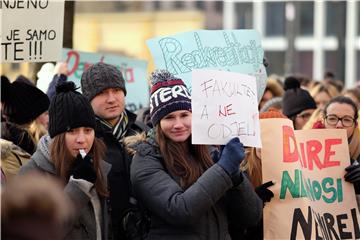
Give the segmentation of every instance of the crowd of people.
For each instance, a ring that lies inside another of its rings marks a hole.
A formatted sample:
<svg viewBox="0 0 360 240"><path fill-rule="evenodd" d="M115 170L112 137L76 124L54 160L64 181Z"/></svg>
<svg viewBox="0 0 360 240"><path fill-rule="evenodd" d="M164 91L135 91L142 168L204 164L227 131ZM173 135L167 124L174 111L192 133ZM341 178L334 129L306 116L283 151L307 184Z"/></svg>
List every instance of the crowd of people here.
<svg viewBox="0 0 360 240"><path fill-rule="evenodd" d="M104 63L97 63L84 70L81 79L81 94L77 90L75 84L67 79L66 63L60 63L47 88L40 89L30 80L21 75L12 82L5 76L1 76L1 218L2 238L7 239L110 239L118 240L155 239L262 239L262 219L264 206L274 195L270 188L275 183L262 181L261 148L245 147L236 136L223 146L196 145L191 142L191 128L192 118L190 93L183 81L165 70L155 70L150 77L150 107L139 110L138 115L124 108L127 91L122 73L114 66ZM331 74L327 74L322 81L314 81L302 76L292 75L283 79L277 76L270 76L259 106L260 118L287 118L292 121L295 129L346 129L350 158L344 179L353 184L360 207L360 133L359 129L360 85L347 89ZM164 98L158 97L164 88L180 92Z"/></svg>

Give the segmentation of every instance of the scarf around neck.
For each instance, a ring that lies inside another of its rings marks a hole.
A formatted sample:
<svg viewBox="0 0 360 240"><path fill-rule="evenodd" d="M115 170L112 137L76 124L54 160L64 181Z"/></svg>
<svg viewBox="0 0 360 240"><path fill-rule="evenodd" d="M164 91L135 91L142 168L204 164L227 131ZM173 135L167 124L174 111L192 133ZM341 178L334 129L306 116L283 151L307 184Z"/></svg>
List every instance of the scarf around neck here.
<svg viewBox="0 0 360 240"><path fill-rule="evenodd" d="M105 120L98 117L97 118L101 123L104 126L111 131L113 136L118 140L116 141L122 142L123 138L126 134L128 127L129 120L127 114L124 110L120 116L119 121L115 124L117 125L113 126L108 122Z"/></svg>

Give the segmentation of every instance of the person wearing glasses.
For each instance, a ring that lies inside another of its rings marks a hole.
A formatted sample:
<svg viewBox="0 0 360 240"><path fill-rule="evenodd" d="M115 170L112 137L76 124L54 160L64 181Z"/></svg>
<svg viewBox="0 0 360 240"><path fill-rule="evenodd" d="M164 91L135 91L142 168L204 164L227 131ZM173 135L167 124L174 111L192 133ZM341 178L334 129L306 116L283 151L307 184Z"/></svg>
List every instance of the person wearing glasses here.
<svg viewBox="0 0 360 240"><path fill-rule="evenodd" d="M350 158L351 164L346 168L345 181L347 181L354 184L359 210L360 208L360 134L358 122L358 109L356 105L349 97L339 96L334 98L328 102L324 109L324 119L323 124L324 128L329 129L346 129L349 146Z"/></svg>

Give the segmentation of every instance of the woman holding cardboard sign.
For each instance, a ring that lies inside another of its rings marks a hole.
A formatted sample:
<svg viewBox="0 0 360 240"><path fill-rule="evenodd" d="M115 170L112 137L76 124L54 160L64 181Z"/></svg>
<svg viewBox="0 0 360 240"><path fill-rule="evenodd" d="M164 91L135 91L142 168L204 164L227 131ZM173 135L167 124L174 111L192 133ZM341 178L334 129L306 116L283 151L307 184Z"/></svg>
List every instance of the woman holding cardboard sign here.
<svg viewBox="0 0 360 240"><path fill-rule="evenodd" d="M351 161L351 165L346 168L345 180L349 182L354 184L355 191L357 196L357 203L360 210L360 133L358 123L358 110L356 104L349 98L343 96L339 96L334 98L325 106L324 112L323 127L331 129L346 129L349 145L350 157Z"/></svg>
<svg viewBox="0 0 360 240"><path fill-rule="evenodd" d="M177 79L167 71L159 71L152 74L151 105L150 115L155 128L135 144L133 148L136 152L131 165L131 179L135 194L148 210L151 217L151 225L148 236L149 239L215 239L231 239L229 232L229 225L239 229L257 224L261 217L262 211L262 203L256 194L247 178L239 171L239 165L245 156L244 149L238 138L234 138L227 143L219 154L216 148L212 149L215 157L211 157L211 147L204 145L192 145L191 140L191 102L190 93L181 79Z"/></svg>

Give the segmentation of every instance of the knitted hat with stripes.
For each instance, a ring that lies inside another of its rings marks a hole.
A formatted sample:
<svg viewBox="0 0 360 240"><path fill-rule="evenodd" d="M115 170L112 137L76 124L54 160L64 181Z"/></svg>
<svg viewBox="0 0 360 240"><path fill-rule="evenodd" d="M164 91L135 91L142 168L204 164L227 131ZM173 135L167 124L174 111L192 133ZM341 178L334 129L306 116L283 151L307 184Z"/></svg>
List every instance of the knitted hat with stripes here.
<svg viewBox="0 0 360 240"><path fill-rule="evenodd" d="M158 124L163 117L172 112L180 110L186 110L191 111L191 96L186 86L182 80L173 76L171 73L165 70L158 70L153 72L151 76L151 82L152 84L150 100L150 112L151 120L154 126Z"/></svg>

